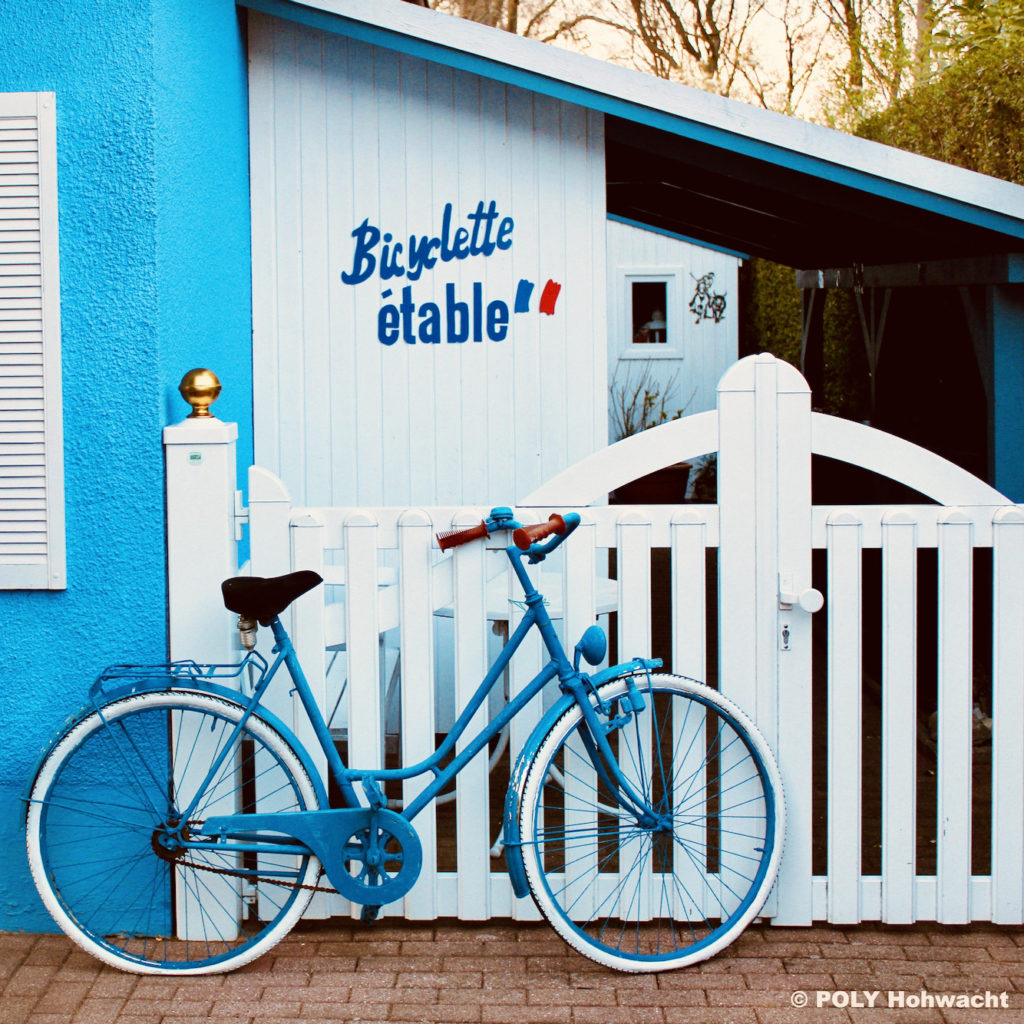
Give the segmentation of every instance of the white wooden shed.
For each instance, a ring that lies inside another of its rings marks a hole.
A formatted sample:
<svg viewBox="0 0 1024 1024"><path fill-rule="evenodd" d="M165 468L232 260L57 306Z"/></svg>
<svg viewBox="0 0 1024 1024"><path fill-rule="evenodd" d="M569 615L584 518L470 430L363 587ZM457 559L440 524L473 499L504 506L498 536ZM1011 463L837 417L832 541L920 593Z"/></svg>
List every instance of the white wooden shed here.
<svg viewBox="0 0 1024 1024"><path fill-rule="evenodd" d="M338 32L252 12L249 19L253 240L255 454L257 462L277 472L298 500L325 505L480 503L515 500L608 442L609 386L619 363L652 366L652 378L679 393L674 409L711 409L717 380L736 356L736 255L696 246L675 233L607 218L604 116L579 105ZM643 345L633 328L632 297L658 291L667 330Z"/></svg>
<svg viewBox="0 0 1024 1024"><path fill-rule="evenodd" d="M989 410L986 442L989 479L1011 495L1024 486L1014 441L1022 428L1014 392L1019 363L1021 202L1017 186L394 0L239 0L248 11L253 233L255 455L305 500L346 502L511 501L606 442L607 363L624 335L609 319L622 316L602 269L609 258L606 219L719 252L758 256L806 271L800 283L828 287L845 267L857 287L948 284L966 305L966 362L977 362ZM679 380L692 409L704 408L721 368L687 379L697 361L688 359ZM817 309L808 296L803 342L812 386L819 387ZM888 331L887 345L907 350L913 328ZM697 296L712 311L722 278ZM881 331L876 324L865 335L873 365ZM924 409L936 424L945 419L941 406Z"/></svg>

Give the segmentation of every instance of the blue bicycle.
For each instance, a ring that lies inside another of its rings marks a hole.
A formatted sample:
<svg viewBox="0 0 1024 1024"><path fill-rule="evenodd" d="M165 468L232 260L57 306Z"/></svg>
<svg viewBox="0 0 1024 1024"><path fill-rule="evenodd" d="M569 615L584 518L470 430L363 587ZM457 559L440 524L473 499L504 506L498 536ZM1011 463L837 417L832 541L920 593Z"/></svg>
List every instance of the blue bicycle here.
<svg viewBox="0 0 1024 1024"><path fill-rule="evenodd" d="M317 889L330 888L362 907L365 920L409 891L421 871L421 846L412 821L549 682L563 693L532 732L512 769L505 806L504 847L510 881L518 898L531 895L550 925L575 949L606 966L625 971L661 971L705 960L736 938L761 909L776 877L785 832L782 787L773 754L746 715L720 694L694 680L656 672L661 662L641 658L588 674L579 664L599 665L606 655L606 636L596 624L585 631L570 662L524 563L539 563L568 538L580 521L574 513L523 527L508 508L495 508L478 527L438 536L442 551L502 531L513 531L506 554L524 592L526 612L436 753L414 766L366 771L344 765L279 617L292 601L322 581L308 570L270 579L239 577L223 583L224 605L237 615L246 656L236 665L204 666L190 662L108 668L92 686L88 705L68 720L43 753L27 792L27 845L32 874L46 906L65 934L104 962L128 971L151 974L196 974L232 970L263 954L288 933ZM531 629L539 630L551 660L457 755L456 744ZM260 703L282 667L286 668L341 795L340 806L330 807L326 782L293 732ZM399 812L389 808L382 787L388 780L433 776L421 793ZM275 659L270 664L254 649L257 623L273 630ZM249 673L253 686L249 697L228 685Z"/></svg>

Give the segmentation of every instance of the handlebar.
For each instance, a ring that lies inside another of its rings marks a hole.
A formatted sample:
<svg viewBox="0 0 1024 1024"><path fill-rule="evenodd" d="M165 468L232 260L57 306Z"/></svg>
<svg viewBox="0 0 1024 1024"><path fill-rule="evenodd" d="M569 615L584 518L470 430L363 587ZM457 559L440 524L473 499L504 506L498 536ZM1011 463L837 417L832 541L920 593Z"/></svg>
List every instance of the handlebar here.
<svg viewBox="0 0 1024 1024"><path fill-rule="evenodd" d="M557 514L550 516L547 523L518 529L513 536L514 547L527 556L530 564L535 564L542 561L566 540L580 524L580 516L576 513L567 513L564 517ZM507 550L511 559L518 554L511 545ZM535 541L545 538L549 538L542 544Z"/></svg>
<svg viewBox="0 0 1024 1024"><path fill-rule="evenodd" d="M529 526L521 526L514 531L512 539L516 547L523 551L528 551L533 543L537 542L553 534L560 536L565 535L567 527L565 519L557 513L550 515L548 522Z"/></svg>
<svg viewBox="0 0 1024 1024"><path fill-rule="evenodd" d="M489 538L490 534L486 522L482 521L478 525L466 529L446 531L436 534L440 550L444 551L479 538Z"/></svg>
<svg viewBox="0 0 1024 1024"><path fill-rule="evenodd" d="M437 538L440 549L444 551L478 539L489 538L493 530L506 529L513 530L512 544L523 553L528 553L530 563L542 560L563 542L581 522L577 513L569 513L563 516L556 513L551 515L546 523L524 526L514 520L511 509L504 507L495 507L487 519L475 526L438 533ZM552 538L546 543L540 544L546 538ZM508 553L513 554L511 546Z"/></svg>

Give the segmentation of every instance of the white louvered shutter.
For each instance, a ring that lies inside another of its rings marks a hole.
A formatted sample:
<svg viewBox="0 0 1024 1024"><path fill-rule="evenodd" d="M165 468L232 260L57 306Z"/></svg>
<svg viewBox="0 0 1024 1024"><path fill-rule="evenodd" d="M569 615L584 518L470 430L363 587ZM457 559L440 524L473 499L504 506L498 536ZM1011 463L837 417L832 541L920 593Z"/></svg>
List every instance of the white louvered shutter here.
<svg viewBox="0 0 1024 1024"><path fill-rule="evenodd" d="M59 280L54 94L49 93L0 94L0 589L60 589L66 587L60 356Z"/></svg>

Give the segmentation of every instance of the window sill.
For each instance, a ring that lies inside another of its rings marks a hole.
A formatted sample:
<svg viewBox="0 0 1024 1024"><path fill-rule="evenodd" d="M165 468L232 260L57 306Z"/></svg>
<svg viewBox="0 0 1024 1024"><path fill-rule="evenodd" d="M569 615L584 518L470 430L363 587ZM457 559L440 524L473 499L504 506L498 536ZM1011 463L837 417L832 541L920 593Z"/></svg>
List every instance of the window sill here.
<svg viewBox="0 0 1024 1024"><path fill-rule="evenodd" d="M680 360L684 358L683 352L678 349L661 345L644 345L638 344L630 347L619 353L619 358L625 360Z"/></svg>

